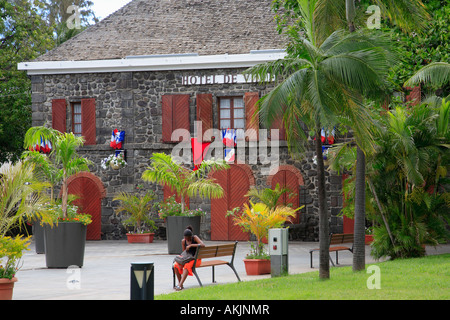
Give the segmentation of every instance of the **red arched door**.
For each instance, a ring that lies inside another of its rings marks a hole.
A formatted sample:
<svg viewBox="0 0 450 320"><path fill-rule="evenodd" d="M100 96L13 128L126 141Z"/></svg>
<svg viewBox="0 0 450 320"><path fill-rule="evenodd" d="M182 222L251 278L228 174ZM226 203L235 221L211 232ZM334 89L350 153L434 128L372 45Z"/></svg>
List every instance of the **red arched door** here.
<svg viewBox="0 0 450 320"><path fill-rule="evenodd" d="M250 168L239 165L230 165L229 169L213 173L212 177L216 179L216 182L220 184L224 190L224 196L219 199L211 199L211 240L232 240L249 241L249 234L241 231L240 227L234 225L233 218L231 217L226 217L227 211L236 207L240 207L247 202L247 197L244 196L248 191L250 186L254 184L254 179Z"/></svg>
<svg viewBox="0 0 450 320"><path fill-rule="evenodd" d="M87 226L87 231L86 240L101 240L101 200L105 195L105 190L101 181L99 178L92 174L87 172L82 172L70 178L68 182L68 188L69 194L73 194L80 197L73 203L80 206L80 212L91 215L92 217L92 223Z"/></svg>
<svg viewBox="0 0 450 320"><path fill-rule="evenodd" d="M291 166L280 166L278 172L272 177L270 185L273 190L278 183L282 189L286 187L290 189L289 193L284 193L280 199L279 198L279 203L292 204L292 208L297 209L299 206L299 186L303 184L303 179L299 171L295 168ZM297 216L293 219L293 223L298 224L300 219L299 218L299 211L297 211ZM294 193L293 194L290 198L290 193Z"/></svg>

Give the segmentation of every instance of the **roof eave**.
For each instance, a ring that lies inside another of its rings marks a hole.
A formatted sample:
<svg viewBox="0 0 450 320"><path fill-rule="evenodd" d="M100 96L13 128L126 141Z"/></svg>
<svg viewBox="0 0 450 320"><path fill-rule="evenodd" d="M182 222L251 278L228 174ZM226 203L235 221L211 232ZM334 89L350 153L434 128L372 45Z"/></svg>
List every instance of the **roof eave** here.
<svg viewBox="0 0 450 320"><path fill-rule="evenodd" d="M26 71L30 75L74 74L79 73L98 73L144 71L164 71L187 70L212 69L239 68L247 68L258 64L285 58L286 54L283 50L263 50L254 52L247 54L195 56L187 55L179 55L160 57L134 57L131 59L121 59L78 61L56 61L34 62L23 62L18 64L18 69Z"/></svg>

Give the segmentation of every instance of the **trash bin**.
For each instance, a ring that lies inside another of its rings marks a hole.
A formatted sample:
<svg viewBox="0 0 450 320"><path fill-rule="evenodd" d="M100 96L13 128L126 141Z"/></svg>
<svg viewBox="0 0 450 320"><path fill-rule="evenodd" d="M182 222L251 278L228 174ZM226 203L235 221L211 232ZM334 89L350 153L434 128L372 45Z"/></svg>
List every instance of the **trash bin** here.
<svg viewBox="0 0 450 320"><path fill-rule="evenodd" d="M130 291L130 300L154 300L154 263L137 262L139 263L131 263L131 268Z"/></svg>
<svg viewBox="0 0 450 320"><path fill-rule="evenodd" d="M288 229L282 228L278 228L276 229L269 229L269 252L271 259L271 273L272 277L277 276L283 275L288 273Z"/></svg>

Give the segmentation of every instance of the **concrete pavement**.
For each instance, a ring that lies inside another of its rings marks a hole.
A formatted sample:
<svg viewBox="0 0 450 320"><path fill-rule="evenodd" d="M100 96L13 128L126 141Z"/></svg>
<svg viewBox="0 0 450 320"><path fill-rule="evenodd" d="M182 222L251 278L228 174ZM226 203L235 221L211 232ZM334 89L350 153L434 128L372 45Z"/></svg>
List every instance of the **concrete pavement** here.
<svg viewBox="0 0 450 320"><path fill-rule="evenodd" d="M30 250L24 254L22 269L16 274L19 281L15 283L13 300L130 300L130 267L132 262L154 262L155 280L155 295L173 292L171 264L175 255L167 253L167 241L157 240L150 244L130 244L126 241L88 241L86 245L84 265L81 269L46 269L45 254L35 254L34 242L30 245ZM318 243L308 242L289 242L289 274L295 274L317 270L319 261L318 252L314 253L314 269L310 269L310 260L309 249L318 247ZM239 242L235 258L235 267L242 281L248 281L270 277L270 275L256 276L246 276L243 260L251 248L248 242ZM229 267L225 265L216 267L216 283L220 284L237 282L237 278ZM203 285L216 285L211 283L211 268L200 268L198 273ZM352 253L345 251L339 253L339 262L341 266L348 266L352 264ZM450 245L443 245L436 248L427 246L427 254L450 253ZM188 277L185 283L185 289L200 286L194 277ZM376 262L370 255L370 247L366 246L366 264ZM205 241L206 245L211 244L228 243L215 241ZM332 254L333 260L336 255Z"/></svg>

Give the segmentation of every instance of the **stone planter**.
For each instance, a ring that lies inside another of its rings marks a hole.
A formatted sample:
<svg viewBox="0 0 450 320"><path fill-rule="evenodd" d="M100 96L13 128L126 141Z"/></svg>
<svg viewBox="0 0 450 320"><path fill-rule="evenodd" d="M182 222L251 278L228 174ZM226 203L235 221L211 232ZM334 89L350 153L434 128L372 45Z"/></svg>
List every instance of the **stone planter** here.
<svg viewBox="0 0 450 320"><path fill-rule="evenodd" d="M126 233L127 237L128 243L152 243L154 238L154 233L144 233L140 234L132 233Z"/></svg>
<svg viewBox="0 0 450 320"><path fill-rule="evenodd" d="M87 226L76 222L59 222L57 226L45 226L45 251L47 268L67 268L70 266L74 266L83 267L84 255L86 239L86 234Z"/></svg>
<svg viewBox="0 0 450 320"><path fill-rule="evenodd" d="M10 280L11 279L1 278L0 281L0 300L12 300L13 294L13 290L15 282L19 281L14 277Z"/></svg>
<svg viewBox="0 0 450 320"><path fill-rule="evenodd" d="M168 244L168 254L178 254L182 252L181 240L183 239L183 233L187 226L192 226L194 235L198 235L200 232L200 225L201 217L199 216L192 217L178 216L168 216L166 219L166 232Z"/></svg>
<svg viewBox="0 0 450 320"><path fill-rule="evenodd" d="M271 272L271 260L269 259L243 259L244 262L247 275L257 275L270 274Z"/></svg>

